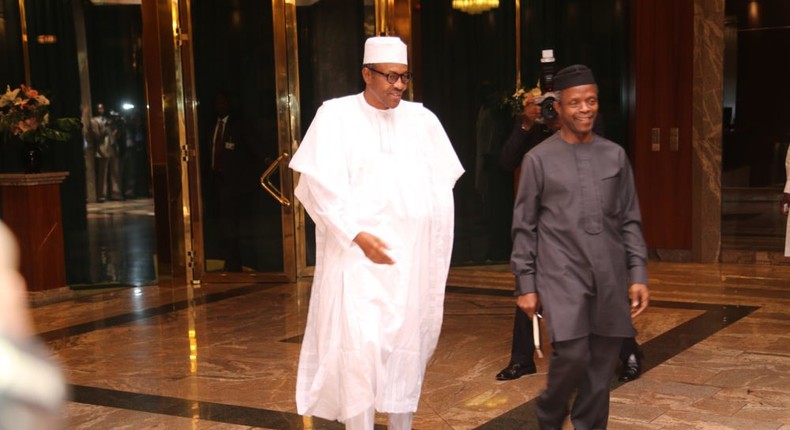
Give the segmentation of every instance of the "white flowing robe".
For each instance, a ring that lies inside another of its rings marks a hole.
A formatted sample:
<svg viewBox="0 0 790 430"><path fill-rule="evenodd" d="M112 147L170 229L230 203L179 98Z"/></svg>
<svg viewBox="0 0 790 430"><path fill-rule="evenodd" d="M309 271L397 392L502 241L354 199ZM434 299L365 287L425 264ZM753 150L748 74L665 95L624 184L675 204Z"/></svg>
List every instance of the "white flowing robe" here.
<svg viewBox="0 0 790 430"><path fill-rule="evenodd" d="M374 406L379 412L400 413L416 411L426 366L438 340L442 320L444 292L452 248L454 213L452 189L463 169L437 117L420 104L403 101L395 109L380 110L370 107L360 94L324 102L289 166L301 174L295 193L316 224L316 264L306 328L299 362L296 397L298 413L343 421ZM375 235L388 245L395 265L383 265L372 263L352 240L362 230Z"/></svg>

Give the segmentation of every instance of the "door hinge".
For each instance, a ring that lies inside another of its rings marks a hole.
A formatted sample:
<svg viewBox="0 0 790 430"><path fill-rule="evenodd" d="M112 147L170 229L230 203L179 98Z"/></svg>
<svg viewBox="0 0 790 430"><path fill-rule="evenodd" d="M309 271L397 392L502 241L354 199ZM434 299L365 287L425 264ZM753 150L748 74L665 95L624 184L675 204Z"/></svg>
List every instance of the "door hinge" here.
<svg viewBox="0 0 790 430"><path fill-rule="evenodd" d="M189 41L189 35L187 34L182 33L180 27L177 27L175 31L175 40L178 47L184 46L183 45L183 44Z"/></svg>
<svg viewBox="0 0 790 430"><path fill-rule="evenodd" d="M187 145L182 145L181 148L181 155L182 161L187 162L189 162L191 158L195 158L196 154L195 150Z"/></svg>

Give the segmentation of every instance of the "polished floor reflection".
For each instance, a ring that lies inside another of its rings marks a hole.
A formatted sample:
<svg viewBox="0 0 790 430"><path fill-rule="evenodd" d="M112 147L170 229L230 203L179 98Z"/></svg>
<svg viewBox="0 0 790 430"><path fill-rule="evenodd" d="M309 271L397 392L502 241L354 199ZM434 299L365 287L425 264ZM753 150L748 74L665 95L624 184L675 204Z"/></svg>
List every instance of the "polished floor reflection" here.
<svg viewBox="0 0 790 430"><path fill-rule="evenodd" d="M726 188L722 189L721 250L720 261L725 263L758 264L776 264L783 265L790 264L790 259L784 257L785 236L787 217L781 213L781 186L768 188Z"/></svg>
<svg viewBox="0 0 790 430"><path fill-rule="evenodd" d="M154 205L152 197L120 201L111 201L87 204L87 230L83 233L72 232L73 242L67 251L67 275L69 286L75 289L150 285L156 282L156 254Z"/></svg>
<svg viewBox="0 0 790 430"><path fill-rule="evenodd" d="M335 429L343 426L296 415L294 397L296 363L308 305L309 282L293 284L249 285L234 284L162 285L128 288L33 308L37 331L59 356L71 386L71 398L66 411L69 429ZM624 385L613 381L610 429L790 429L790 267L762 265L706 265L650 262L653 307L636 321L645 355L646 373L638 380ZM537 359L538 375L499 383L493 376L508 361L513 305L510 276L504 266L454 269L448 282L443 330L437 351L429 366L420 406L414 422L415 429L536 429L532 401L545 383L547 360ZM381 415L378 429L387 421Z"/></svg>

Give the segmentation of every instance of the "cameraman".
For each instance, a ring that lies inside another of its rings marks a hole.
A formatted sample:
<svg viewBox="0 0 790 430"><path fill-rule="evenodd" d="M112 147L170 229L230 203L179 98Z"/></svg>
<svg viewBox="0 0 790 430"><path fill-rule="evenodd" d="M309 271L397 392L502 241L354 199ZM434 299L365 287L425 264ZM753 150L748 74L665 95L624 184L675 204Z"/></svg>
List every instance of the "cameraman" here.
<svg viewBox="0 0 790 430"><path fill-rule="evenodd" d="M555 115L549 118L543 118L539 101L530 91L523 101L523 113L515 118L512 131L500 153L499 166L506 171L514 173L514 187L517 187L521 162L525 154L538 144L556 132L560 126ZM525 312L516 305L511 348L511 358L509 364L496 375L496 379L501 381L517 379L525 375L533 374L537 371L534 360L535 348L531 321Z"/></svg>
<svg viewBox="0 0 790 430"><path fill-rule="evenodd" d="M532 92L528 92L523 101L523 114L515 119L513 129L500 154L500 165L505 171L514 172L519 169L523 156L532 148L559 129L560 125L556 120L556 115L550 118L543 118L541 105Z"/></svg>
<svg viewBox="0 0 790 430"><path fill-rule="evenodd" d="M514 187L517 187L522 159L527 152L560 129L561 125L557 120L557 115L551 107L551 102L543 104L543 101L552 95L548 93L536 98L530 91L523 101L523 113L515 118L512 131L501 151L499 161L501 169L514 173ZM535 374L537 370L534 361L535 350L531 319L516 305L511 347L511 356L509 364L496 375L496 379L502 381L517 379L525 375ZM641 372L641 361L643 354L639 349L635 338L624 339L620 354L622 365L619 381L627 382L637 379ZM593 127L593 133L604 136L603 118L599 112Z"/></svg>

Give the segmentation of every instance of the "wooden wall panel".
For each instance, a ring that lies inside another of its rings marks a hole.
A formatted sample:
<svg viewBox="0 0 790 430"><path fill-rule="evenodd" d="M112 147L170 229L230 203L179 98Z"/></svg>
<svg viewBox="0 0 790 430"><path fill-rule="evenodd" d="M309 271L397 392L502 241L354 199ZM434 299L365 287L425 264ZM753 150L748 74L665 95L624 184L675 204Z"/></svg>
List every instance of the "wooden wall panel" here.
<svg viewBox="0 0 790 430"><path fill-rule="evenodd" d="M648 247L652 249L690 249L692 234L692 172L691 168L692 146L692 113L693 3L686 0L643 0L632 4L632 29L633 117L632 138L635 176L642 210L644 232ZM658 129L660 134L659 149L654 151L651 138L653 129ZM671 129L678 129L678 143L675 150L670 143Z"/></svg>

